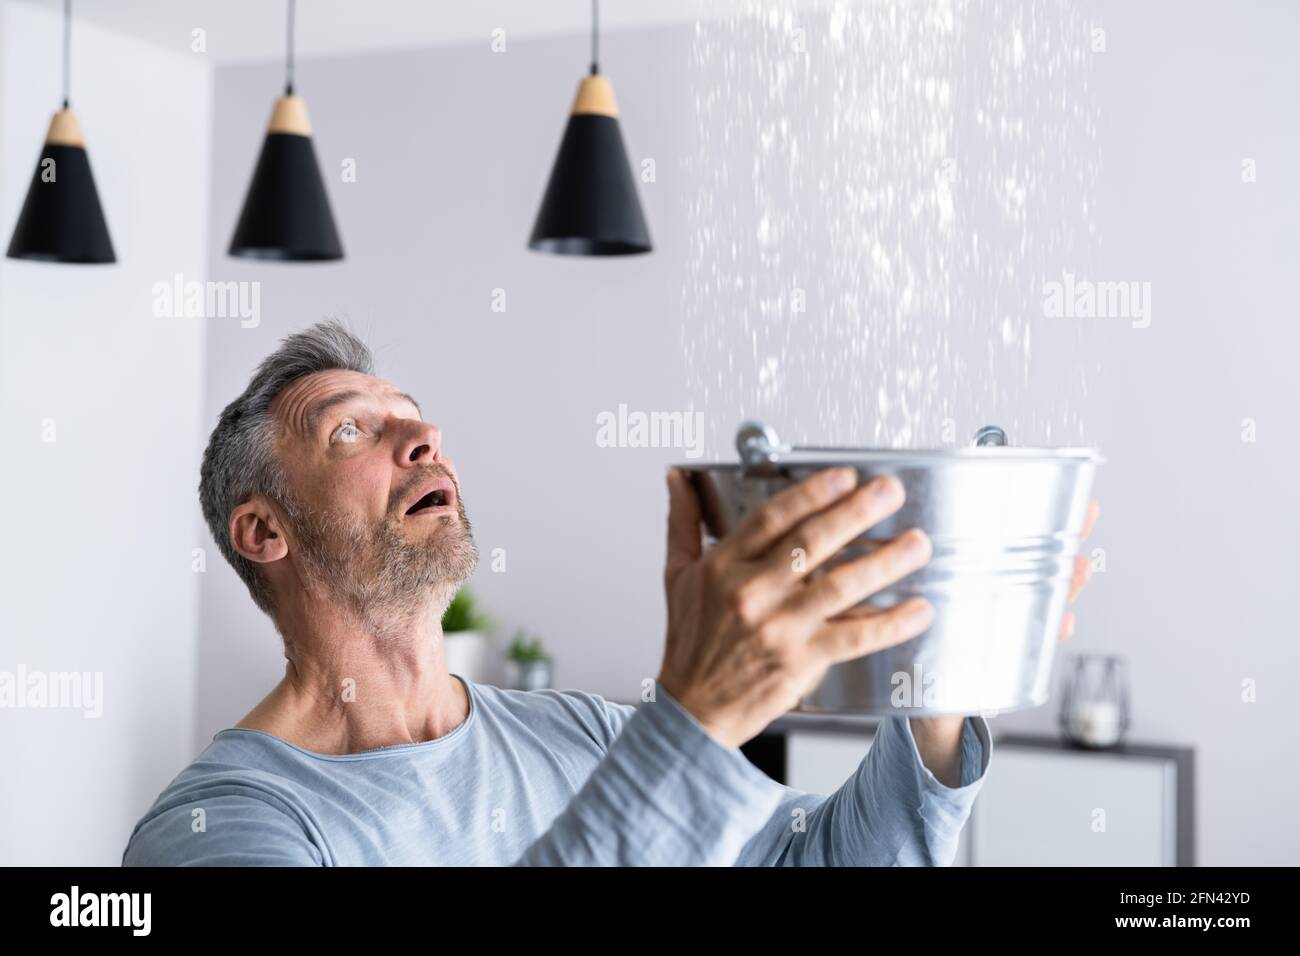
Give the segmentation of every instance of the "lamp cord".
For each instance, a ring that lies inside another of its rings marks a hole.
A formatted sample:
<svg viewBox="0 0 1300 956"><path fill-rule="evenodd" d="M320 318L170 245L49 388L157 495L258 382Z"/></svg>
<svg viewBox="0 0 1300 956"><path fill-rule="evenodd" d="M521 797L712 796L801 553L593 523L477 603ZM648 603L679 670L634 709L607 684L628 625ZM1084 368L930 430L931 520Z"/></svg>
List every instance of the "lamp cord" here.
<svg viewBox="0 0 1300 956"><path fill-rule="evenodd" d="M599 74L599 67L598 63L599 59L599 17L598 0L592 0L591 64L590 72L592 76Z"/></svg>
<svg viewBox="0 0 1300 956"><path fill-rule="evenodd" d="M71 25L71 0L64 0L64 33L63 56L63 96L62 103L64 111L70 108L70 47Z"/></svg>
<svg viewBox="0 0 1300 956"><path fill-rule="evenodd" d="M293 96L294 88L294 47L295 25L295 0L287 0L286 60L286 75L285 96Z"/></svg>

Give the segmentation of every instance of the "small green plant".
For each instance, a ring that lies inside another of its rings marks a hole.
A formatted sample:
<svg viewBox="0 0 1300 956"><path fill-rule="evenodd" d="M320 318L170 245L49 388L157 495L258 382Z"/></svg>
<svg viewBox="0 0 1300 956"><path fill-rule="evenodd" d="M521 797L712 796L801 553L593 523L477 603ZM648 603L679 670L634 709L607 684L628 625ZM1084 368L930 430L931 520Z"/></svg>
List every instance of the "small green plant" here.
<svg viewBox="0 0 1300 956"><path fill-rule="evenodd" d="M462 588L455 596L442 617L442 626L444 633L450 633L470 631L486 631L490 625L490 618L479 609L474 598L467 588Z"/></svg>
<svg viewBox="0 0 1300 956"><path fill-rule="evenodd" d="M530 664L549 660L549 656L544 651L540 637L534 637L530 639L523 629L517 630L508 650L508 658L520 664Z"/></svg>

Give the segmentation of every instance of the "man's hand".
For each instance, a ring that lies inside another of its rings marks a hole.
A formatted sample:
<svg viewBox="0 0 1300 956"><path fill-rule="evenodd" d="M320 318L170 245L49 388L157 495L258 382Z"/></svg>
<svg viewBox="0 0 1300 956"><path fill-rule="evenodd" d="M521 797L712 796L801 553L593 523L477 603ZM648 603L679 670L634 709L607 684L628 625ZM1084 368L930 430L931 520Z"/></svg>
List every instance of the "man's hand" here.
<svg viewBox="0 0 1300 956"><path fill-rule="evenodd" d="M932 550L928 537L918 529L912 529L867 555L826 567L821 575L809 575L858 536L899 509L905 493L898 479L884 476L857 488L854 468L826 469L773 497L706 553L702 549L700 503L685 473L669 471L670 507L665 581L668 609L668 634L659 683L721 743L734 747L746 742L817 686L828 667L904 642L927 629L934 610L924 599L912 598L892 608L845 611L927 563Z"/></svg>

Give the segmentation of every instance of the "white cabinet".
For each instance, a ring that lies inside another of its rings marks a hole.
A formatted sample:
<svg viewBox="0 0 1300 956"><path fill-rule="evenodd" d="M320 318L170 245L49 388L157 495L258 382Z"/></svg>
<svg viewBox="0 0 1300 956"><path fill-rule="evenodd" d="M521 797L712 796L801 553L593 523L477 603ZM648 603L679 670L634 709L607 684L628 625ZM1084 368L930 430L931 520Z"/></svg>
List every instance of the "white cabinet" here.
<svg viewBox="0 0 1300 956"><path fill-rule="evenodd" d="M966 831L972 865L1007 866L1176 866L1177 772L1173 761L1068 751L1052 752L1040 749L1020 749L1008 746L997 749Z"/></svg>

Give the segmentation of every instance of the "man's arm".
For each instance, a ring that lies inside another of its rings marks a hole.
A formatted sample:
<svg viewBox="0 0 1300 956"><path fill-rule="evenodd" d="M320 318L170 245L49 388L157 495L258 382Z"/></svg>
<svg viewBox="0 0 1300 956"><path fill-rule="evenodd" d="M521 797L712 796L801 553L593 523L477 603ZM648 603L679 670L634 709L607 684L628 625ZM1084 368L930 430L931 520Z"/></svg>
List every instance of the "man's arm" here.
<svg viewBox="0 0 1300 956"><path fill-rule="evenodd" d="M987 774L992 748L988 724L982 717L926 718L957 729L952 762L957 778L946 783L931 770L931 763L946 755L933 750L928 758L913 728L922 718L907 719L899 715L880 722L873 744L853 776L832 796L802 792L776 783L757 771L739 751L717 745L705 750L725 752L727 774L734 763L760 796L743 807L769 806L771 788L776 788L777 802L758 824L749 816L740 828L753 832L738 854L720 844L719 857L730 855L735 865L846 865L869 866L906 865L950 865L955 857L958 837ZM692 838L712 833L726 842L723 802L710 790L703 795L704 806L690 809L691 789L672 789L669 797L675 820L695 819ZM603 815L607 825L639 827L648 843L660 838L660 821L654 808L649 818L633 793L629 803L614 799L615 812ZM617 747L625 731L640 737L632 721L640 712L638 708L597 698ZM660 715L694 736L700 727L669 695L672 711ZM558 855L546 862L568 862L564 842L574 831L563 837L560 830L542 837ZM634 846L625 862L643 862ZM632 773L645 770L634 761Z"/></svg>
<svg viewBox="0 0 1300 956"><path fill-rule="evenodd" d="M967 722L966 718L958 716L910 717L908 723L922 762L945 787L959 788L962 769L962 735Z"/></svg>
<svg viewBox="0 0 1300 956"><path fill-rule="evenodd" d="M926 630L933 618L933 607L915 598L870 615L851 614L865 598L925 565L932 549L927 536L913 528L869 553L829 568L814 580L808 574L903 505L904 488L895 476L881 476L860 487L855 469L828 468L771 497L706 553L703 546L701 502L686 473L673 469L668 476L670 499L665 577L668 613L664 660L656 683L658 702L642 705L553 827L522 856L521 863L731 863L772 816L782 795L737 749L818 683L830 666L899 644ZM867 805L887 788L880 769L867 775L860 801ZM910 785L889 781L903 801ZM868 767L884 759L868 754ZM831 807L851 804L853 794ZM908 729L906 745L916 748ZM775 843L759 840L775 853Z"/></svg>
<svg viewBox="0 0 1300 956"><path fill-rule="evenodd" d="M737 861L737 865L846 865L851 866L950 865L955 857L958 837L987 774L992 748L987 723L981 716L964 719L961 724L958 787L951 787L939 780L924 762L909 720L898 714L887 718L878 726L873 743L854 774L829 798L786 788L780 804L763 828L746 844Z"/></svg>
<svg viewBox="0 0 1300 956"><path fill-rule="evenodd" d="M732 865L741 849L774 814L783 790L749 762L739 750L719 743L661 685L656 687L655 700L634 707L608 704L613 725L626 721L605 756L566 808L518 860L516 865Z"/></svg>

